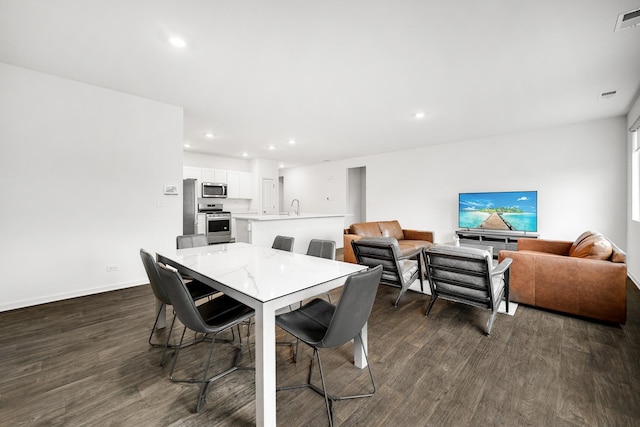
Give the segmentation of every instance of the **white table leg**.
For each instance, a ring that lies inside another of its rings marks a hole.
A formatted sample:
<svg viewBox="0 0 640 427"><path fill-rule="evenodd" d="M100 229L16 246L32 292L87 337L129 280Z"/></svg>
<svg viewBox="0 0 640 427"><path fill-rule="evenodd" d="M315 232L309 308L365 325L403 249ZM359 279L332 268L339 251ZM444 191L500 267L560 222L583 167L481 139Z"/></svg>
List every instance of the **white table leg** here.
<svg viewBox="0 0 640 427"><path fill-rule="evenodd" d="M354 340L354 365L359 368L364 369L367 365L367 360L363 351L363 347L368 350L367 324L366 323L361 331L362 345L357 335Z"/></svg>
<svg viewBox="0 0 640 427"><path fill-rule="evenodd" d="M263 305L256 308L255 319L255 345L256 357L255 364L256 402L256 426L276 426L276 370L275 347L275 310L267 305Z"/></svg>

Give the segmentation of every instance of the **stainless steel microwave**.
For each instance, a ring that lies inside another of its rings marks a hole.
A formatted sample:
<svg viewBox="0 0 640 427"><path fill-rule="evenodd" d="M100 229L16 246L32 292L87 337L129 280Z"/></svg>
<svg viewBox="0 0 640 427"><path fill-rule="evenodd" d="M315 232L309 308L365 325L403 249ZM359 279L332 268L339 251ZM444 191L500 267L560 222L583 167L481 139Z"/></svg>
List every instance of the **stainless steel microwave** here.
<svg viewBox="0 0 640 427"><path fill-rule="evenodd" d="M218 183L202 182L202 198L227 198L227 183Z"/></svg>

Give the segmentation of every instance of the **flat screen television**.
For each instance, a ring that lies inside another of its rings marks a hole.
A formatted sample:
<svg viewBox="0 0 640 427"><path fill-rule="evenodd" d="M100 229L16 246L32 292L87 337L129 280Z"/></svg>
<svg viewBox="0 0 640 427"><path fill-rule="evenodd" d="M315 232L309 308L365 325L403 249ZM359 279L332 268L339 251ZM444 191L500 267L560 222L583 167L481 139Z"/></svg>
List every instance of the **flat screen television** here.
<svg viewBox="0 0 640 427"><path fill-rule="evenodd" d="M502 230L506 231L537 232L537 191L515 191L511 192L460 193L459 194L459 219L458 224L459 228L470 229Z"/></svg>

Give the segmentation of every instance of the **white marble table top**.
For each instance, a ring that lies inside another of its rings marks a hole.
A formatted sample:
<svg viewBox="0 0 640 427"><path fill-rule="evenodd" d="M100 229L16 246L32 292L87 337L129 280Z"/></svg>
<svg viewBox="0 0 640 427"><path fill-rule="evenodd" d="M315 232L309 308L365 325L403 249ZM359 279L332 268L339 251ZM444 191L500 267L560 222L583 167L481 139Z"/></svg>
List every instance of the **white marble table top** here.
<svg viewBox="0 0 640 427"><path fill-rule="evenodd" d="M181 249L174 252L160 254L181 264L191 270L194 275L202 274L263 303L269 301L352 274L363 269L360 265L335 261L243 243L229 243L197 248Z"/></svg>

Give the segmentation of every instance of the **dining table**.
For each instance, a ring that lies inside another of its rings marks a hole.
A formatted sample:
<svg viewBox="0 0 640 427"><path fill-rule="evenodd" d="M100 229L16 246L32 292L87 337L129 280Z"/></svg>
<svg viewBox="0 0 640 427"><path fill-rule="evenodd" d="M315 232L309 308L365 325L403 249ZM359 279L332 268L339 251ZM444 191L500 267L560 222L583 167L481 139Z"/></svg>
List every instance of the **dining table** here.
<svg viewBox="0 0 640 427"><path fill-rule="evenodd" d="M276 426L276 315L279 310L287 309L291 305L327 292L343 285L348 276L366 269L366 266L290 252L240 242L166 251L157 254L157 260L176 269L181 273L207 284L249 306L255 310L255 360L256 426ZM361 333L362 347L359 342L354 342L354 365L360 368L366 367L367 329L366 324Z"/></svg>

